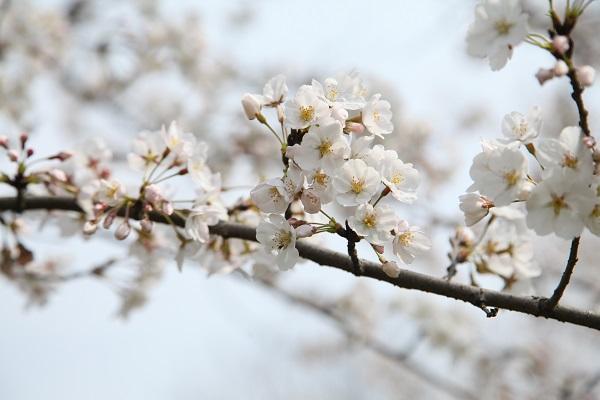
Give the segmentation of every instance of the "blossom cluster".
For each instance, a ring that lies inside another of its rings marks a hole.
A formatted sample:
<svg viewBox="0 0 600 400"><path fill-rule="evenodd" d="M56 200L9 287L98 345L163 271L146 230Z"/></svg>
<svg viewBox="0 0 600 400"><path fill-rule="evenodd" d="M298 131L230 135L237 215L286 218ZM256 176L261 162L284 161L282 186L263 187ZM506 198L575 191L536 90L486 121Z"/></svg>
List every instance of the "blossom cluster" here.
<svg viewBox="0 0 600 400"><path fill-rule="evenodd" d="M259 183L251 192L251 199L265 216L257 228L257 239L271 253L276 255L276 262L281 269L290 269L299 257L295 244L297 239L324 232L337 233L352 230L358 237L370 243L388 273L395 274L395 263L386 261L383 255L385 246L391 243L394 253L407 263L413 262L415 255L430 248L430 241L421 230L395 215L393 201L410 204L416 201L420 175L412 164L403 162L395 151L374 142L393 132L391 105L378 94L370 95L358 74L350 73L300 86L294 95L288 97L288 88L284 77L280 75L268 80L261 94L245 94L242 103L246 116L251 120L256 120L267 127L280 143L284 167L283 175ZM349 217L345 229L323 207L340 206ZM262 111L269 108L274 109L282 132L276 133ZM327 223L310 222L310 215L320 214L326 217ZM299 214L293 211L300 206Z"/></svg>

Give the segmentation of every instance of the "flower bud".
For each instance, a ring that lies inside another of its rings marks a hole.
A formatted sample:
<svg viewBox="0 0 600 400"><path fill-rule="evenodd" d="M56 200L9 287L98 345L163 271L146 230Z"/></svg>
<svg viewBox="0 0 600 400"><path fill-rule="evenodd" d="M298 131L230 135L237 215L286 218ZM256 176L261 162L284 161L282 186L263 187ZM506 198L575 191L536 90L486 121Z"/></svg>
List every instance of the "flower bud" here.
<svg viewBox="0 0 600 400"><path fill-rule="evenodd" d="M165 214L171 216L169 215L173 214L174 210L173 206L171 202L166 200L161 203L161 211Z"/></svg>
<svg viewBox="0 0 600 400"><path fill-rule="evenodd" d="M540 68L536 74L535 75L535 76L540 84L541 85L542 85L547 81L553 78L554 77L554 73L553 69L548 69Z"/></svg>
<svg viewBox="0 0 600 400"><path fill-rule="evenodd" d="M32 148L28 148L26 151L26 156L27 158L31 157L34 153L34 150Z"/></svg>
<svg viewBox="0 0 600 400"><path fill-rule="evenodd" d="M558 60L555 65L553 69L553 72L555 76L560 77L566 75L569 71L569 69L566 63L562 60Z"/></svg>
<svg viewBox="0 0 600 400"><path fill-rule="evenodd" d="M595 146L596 142L594 137L592 136L586 136L583 138L583 142L585 146L589 148L593 148Z"/></svg>
<svg viewBox="0 0 600 400"><path fill-rule="evenodd" d="M313 226L306 224L304 224L295 229L296 231L297 238L304 238L312 236L315 232L315 230Z"/></svg>
<svg viewBox="0 0 600 400"><path fill-rule="evenodd" d="M586 66L578 67L576 70L576 76L579 81L583 86L588 87L592 85L594 81L595 77L595 69L588 65L584 65Z"/></svg>
<svg viewBox="0 0 600 400"><path fill-rule="evenodd" d="M150 233L152 230L153 226L153 222L146 216L145 218L140 221L140 225L143 232L148 233Z"/></svg>
<svg viewBox="0 0 600 400"><path fill-rule="evenodd" d="M344 125L349 116L347 110L341 107L333 107L331 116L336 120L340 122L343 126Z"/></svg>
<svg viewBox="0 0 600 400"><path fill-rule="evenodd" d="M113 212L108 213L105 217L103 223L103 228L105 229L109 229L114 221L116 216L116 212L113 211Z"/></svg>
<svg viewBox="0 0 600 400"><path fill-rule="evenodd" d="M19 158L19 154L16 150L12 149L7 152L9 153L7 153L10 160L11 161L13 162L17 162Z"/></svg>
<svg viewBox="0 0 600 400"><path fill-rule="evenodd" d="M117 240L123 240L128 237L131 231L130 225L129 225L128 221L123 221L117 228L114 235Z"/></svg>
<svg viewBox="0 0 600 400"><path fill-rule="evenodd" d="M241 100L244 112L246 116L249 120L253 120L260 114L262 105L257 97L249 93L243 94L242 100Z"/></svg>
<svg viewBox="0 0 600 400"><path fill-rule="evenodd" d="M24 132L20 134L19 139L21 144L21 148L24 148L26 143L27 142L29 137L27 133L25 132Z"/></svg>
<svg viewBox="0 0 600 400"><path fill-rule="evenodd" d="M144 191L146 199L150 202L154 204L159 204L162 200L162 194L160 188L156 185L150 185L146 187Z"/></svg>
<svg viewBox="0 0 600 400"><path fill-rule="evenodd" d="M562 55L567 51L568 51L570 47L568 38L562 35L558 35L553 38L552 43L553 48L560 54Z"/></svg>
<svg viewBox="0 0 600 400"><path fill-rule="evenodd" d="M0 138L0 147L2 147L8 150L8 137L3 135L1 135Z"/></svg>
<svg viewBox="0 0 600 400"><path fill-rule="evenodd" d="M365 128L363 124L354 122L347 122L345 127L347 131L357 134L361 134L364 132Z"/></svg>
<svg viewBox="0 0 600 400"><path fill-rule="evenodd" d="M382 264L382 268L386 275L392 278L397 278L400 274L400 269L396 263L392 261L387 261Z"/></svg>
<svg viewBox="0 0 600 400"><path fill-rule="evenodd" d="M304 189L301 196L301 201L304 208L304 211L310 214L315 214L319 212L321 208L321 203L320 198L317 192L312 189Z"/></svg>
<svg viewBox="0 0 600 400"><path fill-rule="evenodd" d="M94 221L86 221L83 227L83 233L86 235L91 235L95 233L97 229L97 223Z"/></svg>

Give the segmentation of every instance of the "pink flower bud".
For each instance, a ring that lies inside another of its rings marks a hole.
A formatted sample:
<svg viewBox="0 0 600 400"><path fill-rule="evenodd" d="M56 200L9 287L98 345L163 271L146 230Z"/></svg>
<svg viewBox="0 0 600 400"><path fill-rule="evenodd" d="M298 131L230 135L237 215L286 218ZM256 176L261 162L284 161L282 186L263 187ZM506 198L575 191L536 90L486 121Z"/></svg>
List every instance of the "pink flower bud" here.
<svg viewBox="0 0 600 400"><path fill-rule="evenodd" d="M398 265L395 262L391 261L387 261L382 264L382 268L386 275L392 278L397 278L400 274L400 269Z"/></svg>
<svg viewBox="0 0 600 400"><path fill-rule="evenodd" d="M593 148L595 146L596 142L594 137L590 136L586 136L583 138L583 142L585 146L589 148Z"/></svg>
<svg viewBox="0 0 600 400"><path fill-rule="evenodd" d="M2 135L1 137L0 135L0 147L2 147L8 150L8 138L6 136Z"/></svg>
<svg viewBox="0 0 600 400"><path fill-rule="evenodd" d="M321 203L320 198L317 192L312 189L304 189L301 196L301 201L304 208L304 211L311 214L315 214L319 212L321 208Z"/></svg>
<svg viewBox="0 0 600 400"><path fill-rule="evenodd" d="M128 221L123 221L117 228L114 235L117 240L123 240L128 237L131 231L130 225L129 225Z"/></svg>
<svg viewBox="0 0 600 400"><path fill-rule="evenodd" d="M26 151L26 156L27 158L31 157L34 153L34 150L32 148L28 148Z"/></svg>
<svg viewBox="0 0 600 400"><path fill-rule="evenodd" d="M91 235L95 233L97 229L97 223L93 221L86 221L83 227L83 233L86 235Z"/></svg>
<svg viewBox="0 0 600 400"><path fill-rule="evenodd" d="M555 76L560 77L565 75L569 72L569 68L567 64L562 60L558 60L555 65L553 69L553 72Z"/></svg>
<svg viewBox="0 0 600 400"><path fill-rule="evenodd" d="M552 43L554 49L561 55L568 51L570 47L568 38L566 36L558 35L553 38Z"/></svg>
<svg viewBox="0 0 600 400"><path fill-rule="evenodd" d="M160 188L156 185L150 185L145 188L145 196L148 201L154 204L159 204L162 200L163 199L162 194Z"/></svg>
<svg viewBox="0 0 600 400"><path fill-rule="evenodd" d="M26 132L22 132L19 137L22 149L23 147L24 149L25 144L28 140L29 137L27 133Z"/></svg>
<svg viewBox="0 0 600 400"><path fill-rule="evenodd" d="M347 122L346 125L346 130L353 133L357 134L361 134L364 132L365 128L361 123L351 122Z"/></svg>
<svg viewBox="0 0 600 400"><path fill-rule="evenodd" d="M554 77L554 73L553 69L548 69L540 68L536 74L535 75L535 76L540 84L541 85L542 85L547 81L553 78Z"/></svg>
<svg viewBox="0 0 600 400"><path fill-rule="evenodd" d="M143 232L148 233L150 233L152 230L153 226L153 222L149 219L146 217L140 221L140 225Z"/></svg>
<svg viewBox="0 0 600 400"><path fill-rule="evenodd" d="M297 238L304 238L312 236L315 232L315 228L313 226L306 224L304 224L295 229L296 231Z"/></svg>
<svg viewBox="0 0 600 400"><path fill-rule="evenodd" d="M113 211L106 215L103 222L103 228L105 229L109 229L113 223L116 217L116 213Z"/></svg>
<svg viewBox="0 0 600 400"><path fill-rule="evenodd" d="M250 120L254 119L260 114L262 105L259 100L256 96L246 92L243 96L241 101L245 115Z"/></svg>
<svg viewBox="0 0 600 400"><path fill-rule="evenodd" d="M576 69L576 76L579 81L583 86L588 87L592 85L594 81L595 77L595 69L592 67L588 65L584 66L578 67Z"/></svg>
<svg viewBox="0 0 600 400"><path fill-rule="evenodd" d="M7 152L9 153L7 153L10 160L11 161L13 162L17 162L19 158L19 154L16 150L12 149Z"/></svg>
<svg viewBox="0 0 600 400"><path fill-rule="evenodd" d="M163 201L161 205L161 211L165 214L171 216L169 215L173 214L174 210L172 203L169 201Z"/></svg>

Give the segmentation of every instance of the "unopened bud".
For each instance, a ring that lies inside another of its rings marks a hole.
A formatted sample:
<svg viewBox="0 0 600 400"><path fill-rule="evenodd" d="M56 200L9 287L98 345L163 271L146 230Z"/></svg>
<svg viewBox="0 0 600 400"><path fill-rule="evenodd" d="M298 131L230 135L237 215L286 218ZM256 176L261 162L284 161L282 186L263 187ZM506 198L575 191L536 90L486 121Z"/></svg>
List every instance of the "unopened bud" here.
<svg viewBox="0 0 600 400"><path fill-rule="evenodd" d="M27 142L29 137L27 133L25 132L24 132L20 134L19 139L21 144L21 148L24 148L26 143Z"/></svg>
<svg viewBox="0 0 600 400"><path fill-rule="evenodd" d="M251 120L255 119L261 112L262 104L256 96L246 92L243 96L241 101L243 108L245 114L248 119Z"/></svg>
<svg viewBox="0 0 600 400"><path fill-rule="evenodd" d="M313 226L306 224L304 224L295 229L297 238L304 238L312 236L315 232L315 228Z"/></svg>
<svg viewBox="0 0 600 400"><path fill-rule="evenodd" d="M547 81L553 78L554 77L554 73L553 69L548 69L540 68L536 74L535 75L535 76L540 84L541 85L542 85Z"/></svg>
<svg viewBox="0 0 600 400"><path fill-rule="evenodd" d="M147 217L146 217L140 221L140 225L143 232L148 233L150 233L152 230L153 226L153 222Z"/></svg>
<svg viewBox="0 0 600 400"><path fill-rule="evenodd" d="M354 122L347 122L345 127L347 131L357 134L361 134L364 132L365 128L363 124Z"/></svg>
<svg viewBox="0 0 600 400"><path fill-rule="evenodd" d="M576 76L579 81L583 86L588 87L592 85L595 79L595 69L588 65L576 68Z"/></svg>
<svg viewBox="0 0 600 400"><path fill-rule="evenodd" d="M321 203L319 195L312 189L304 189L301 196L301 201L305 212L312 214L318 213L321 209Z"/></svg>
<svg viewBox="0 0 600 400"><path fill-rule="evenodd" d="M128 237L131 231L130 225L129 225L128 221L123 221L117 228L114 235L117 240L123 240Z"/></svg>
<svg viewBox="0 0 600 400"><path fill-rule="evenodd" d="M7 152L9 153L7 153L10 160L11 161L13 162L17 162L19 158L19 154L16 150L12 149Z"/></svg>
<svg viewBox="0 0 600 400"><path fill-rule="evenodd" d="M8 137L7 137L3 135L1 136L0 137L0 147L2 147L8 150Z"/></svg>
<svg viewBox="0 0 600 400"><path fill-rule="evenodd" d="M31 157L34 153L34 150L32 148L28 148L26 151L26 156L27 158Z"/></svg>
<svg viewBox="0 0 600 400"><path fill-rule="evenodd" d="M400 269L398 265L395 262L391 261L387 261L382 264L382 268L386 275L392 278L397 278L400 274Z"/></svg>
<svg viewBox="0 0 600 400"><path fill-rule="evenodd" d="M150 185L146 187L144 191L146 199L151 203L156 204L160 203L162 200L162 194L160 188L156 185Z"/></svg>
<svg viewBox="0 0 600 400"><path fill-rule="evenodd" d="M86 235L91 235L95 233L97 229L97 223L94 221L86 221L83 227L83 233Z"/></svg>
<svg viewBox="0 0 600 400"><path fill-rule="evenodd" d="M568 38L562 35L558 35L553 38L552 43L553 48L561 55L568 51L570 47Z"/></svg>
<svg viewBox="0 0 600 400"><path fill-rule="evenodd" d="M558 60L555 65L553 71L553 72L555 76L560 77L565 75L569 72L569 68L565 61L561 60Z"/></svg>
<svg viewBox="0 0 600 400"><path fill-rule="evenodd" d="M105 217L103 221L103 228L105 229L109 229L114 221L116 217L116 212L113 211L113 212L108 213Z"/></svg>
<svg viewBox="0 0 600 400"><path fill-rule="evenodd" d="M583 142L585 146L589 148L593 148L595 146L596 142L594 137L592 136L586 136L583 138Z"/></svg>

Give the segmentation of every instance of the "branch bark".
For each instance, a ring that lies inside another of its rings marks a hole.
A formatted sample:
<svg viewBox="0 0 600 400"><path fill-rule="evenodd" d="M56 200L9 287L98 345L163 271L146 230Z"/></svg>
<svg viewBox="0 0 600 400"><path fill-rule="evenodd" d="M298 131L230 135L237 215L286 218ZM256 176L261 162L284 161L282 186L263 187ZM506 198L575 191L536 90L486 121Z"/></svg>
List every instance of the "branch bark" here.
<svg viewBox="0 0 600 400"><path fill-rule="evenodd" d="M297 247L301 256L322 266L327 266L339 269L358 276L366 277L389 283L400 288L417 290L463 301L471 304L478 308L484 306L515 311L537 317L542 317L586 327L600 331L600 314L564 306L557 306L552 309L543 306L550 300L545 298L526 296L518 296L506 293L446 281L446 280L407 270L401 269L398 277L392 278L385 274L379 264L365 260L360 260L362 271L356 271L351 258L347 255L312 245L301 240L297 242ZM66 197L40 197L26 197L22 210L57 210L82 212L75 199ZM226 238L237 238L256 242L256 232L254 228L240 224L223 222L209 228L211 233ZM0 197L0 211L19 211L19 203L15 197ZM169 223L165 218L157 214L150 214L151 220L160 223ZM172 221L177 225L183 227L185 222L181 217L173 216ZM139 219L141 215L135 210L130 210L130 218Z"/></svg>

